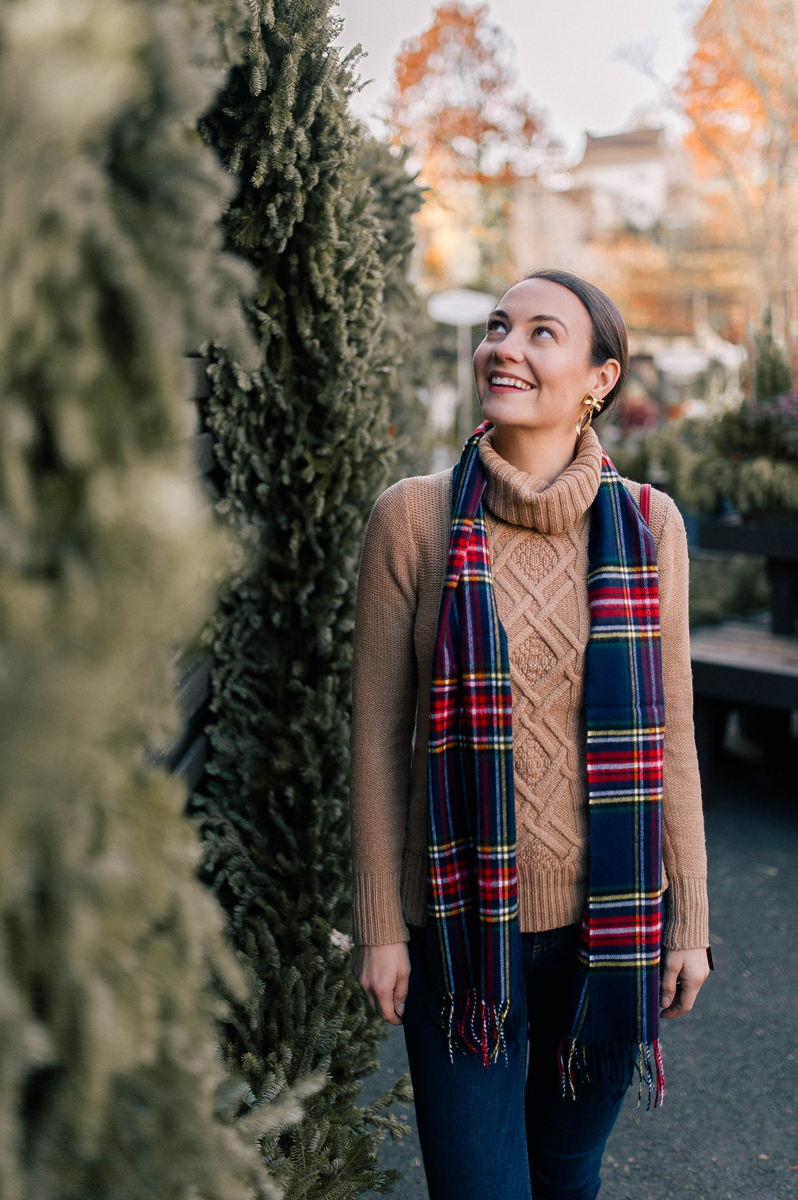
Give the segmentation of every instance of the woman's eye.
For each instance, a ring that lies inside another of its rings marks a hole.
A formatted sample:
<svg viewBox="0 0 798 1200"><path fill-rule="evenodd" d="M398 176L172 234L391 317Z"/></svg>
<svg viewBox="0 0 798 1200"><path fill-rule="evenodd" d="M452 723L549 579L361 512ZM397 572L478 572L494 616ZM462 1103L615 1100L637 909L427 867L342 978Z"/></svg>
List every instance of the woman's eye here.
<svg viewBox="0 0 798 1200"><path fill-rule="evenodd" d="M542 336L544 335L548 338L554 338L554 333L550 328L546 327L536 327L533 332L533 336Z"/></svg>
<svg viewBox="0 0 798 1200"><path fill-rule="evenodd" d="M489 320L487 328L489 332L500 332L507 333L507 328L505 322L497 318Z"/></svg>

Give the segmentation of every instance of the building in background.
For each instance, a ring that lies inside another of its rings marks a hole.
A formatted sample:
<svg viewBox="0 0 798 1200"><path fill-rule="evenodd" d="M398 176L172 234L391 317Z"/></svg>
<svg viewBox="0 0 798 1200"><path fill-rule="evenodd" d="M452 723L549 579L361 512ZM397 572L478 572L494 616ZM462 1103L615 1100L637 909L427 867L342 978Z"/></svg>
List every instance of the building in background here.
<svg viewBox="0 0 798 1200"><path fill-rule="evenodd" d="M735 343L741 339L740 298L748 282L744 266L725 246L716 246L708 230L705 201L682 144L670 140L662 128L637 128L601 137L587 133L583 159L571 169L547 178L538 176L520 180L515 187L511 212L514 280L543 265L576 271L607 291L621 307L630 332L630 369L619 426L624 435L638 427L649 428L679 413L695 413L740 397L740 370L747 351Z"/></svg>
<svg viewBox="0 0 798 1200"><path fill-rule="evenodd" d="M642 128L605 136L598 136L587 133L583 158L571 173L574 194L584 195L589 211L589 220L594 231L613 231L628 226L638 231L650 231L665 218L679 158L669 151L663 128Z"/></svg>

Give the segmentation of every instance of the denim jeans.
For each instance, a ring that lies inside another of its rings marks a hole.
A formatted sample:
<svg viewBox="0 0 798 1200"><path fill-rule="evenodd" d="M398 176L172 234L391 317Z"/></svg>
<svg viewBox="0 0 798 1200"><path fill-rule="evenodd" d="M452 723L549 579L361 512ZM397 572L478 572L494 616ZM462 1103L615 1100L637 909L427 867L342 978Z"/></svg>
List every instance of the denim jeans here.
<svg viewBox="0 0 798 1200"><path fill-rule="evenodd" d="M575 924L543 932L522 934L521 987L521 1028L527 1030L528 1044L509 1044L507 1057L486 1068L478 1055L455 1053L451 1063L434 996L429 989L425 956L425 929L410 926L411 975L403 1022L413 1085L418 1129L431 1200L595 1200L601 1185L599 1170L604 1147L618 1115L623 1098L589 1093L577 1100L562 1096L556 1052L566 1026L580 925Z"/></svg>

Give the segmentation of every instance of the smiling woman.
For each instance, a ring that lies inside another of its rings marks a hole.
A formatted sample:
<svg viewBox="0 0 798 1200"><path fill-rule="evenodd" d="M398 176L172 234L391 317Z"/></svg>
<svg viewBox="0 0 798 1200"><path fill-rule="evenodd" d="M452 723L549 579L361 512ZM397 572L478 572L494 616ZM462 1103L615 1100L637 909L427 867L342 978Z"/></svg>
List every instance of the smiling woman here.
<svg viewBox="0 0 798 1200"><path fill-rule="evenodd" d="M624 322L612 301L592 285L563 271L541 271L510 288L490 317L473 365L484 416L453 471L404 481L385 492L375 506L363 549L355 636L352 797L355 886L355 970L370 1002L392 1024L404 1023L430 1200L595 1200L603 1148L636 1068L656 1107L665 1092L657 1022L689 1011L708 972L706 867L699 781L693 734L687 600L687 545L681 516L668 496L619 478L590 425L594 413L611 405L622 387L628 356Z"/></svg>
<svg viewBox="0 0 798 1200"><path fill-rule="evenodd" d="M628 345L625 325L618 309L601 290L568 272L543 269L509 289L487 323L487 332L474 357L474 371L484 414L496 427L492 443L499 454L518 468L552 483L573 458L573 426L580 432L589 425L594 412L607 411L621 391L628 367ZM561 448L552 454L554 440Z"/></svg>

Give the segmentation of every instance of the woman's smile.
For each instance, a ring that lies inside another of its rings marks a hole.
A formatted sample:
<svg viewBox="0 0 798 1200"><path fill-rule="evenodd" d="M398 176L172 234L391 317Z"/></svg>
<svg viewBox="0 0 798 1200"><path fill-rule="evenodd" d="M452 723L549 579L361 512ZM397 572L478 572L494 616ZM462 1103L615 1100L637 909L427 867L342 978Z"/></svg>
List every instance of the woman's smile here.
<svg viewBox="0 0 798 1200"><path fill-rule="evenodd" d="M533 389L534 385L516 376L495 370L488 373L488 387L491 392L495 394L501 394L511 392L517 390L527 391Z"/></svg>

